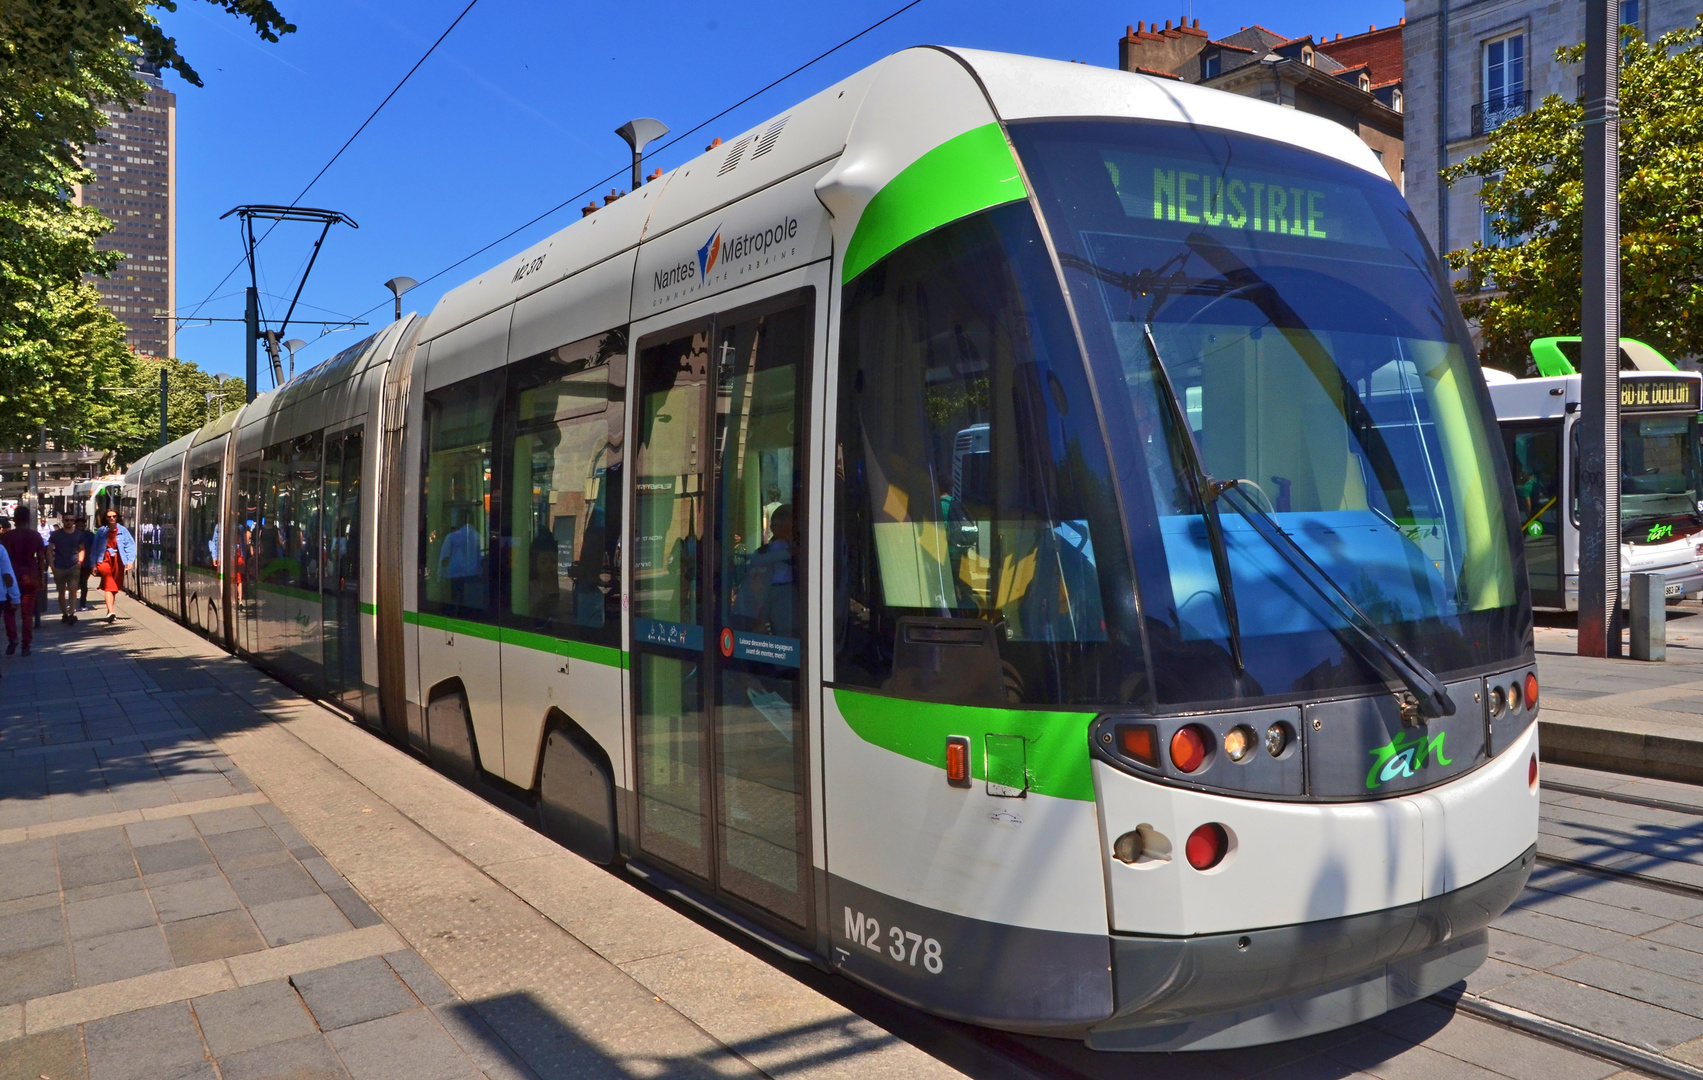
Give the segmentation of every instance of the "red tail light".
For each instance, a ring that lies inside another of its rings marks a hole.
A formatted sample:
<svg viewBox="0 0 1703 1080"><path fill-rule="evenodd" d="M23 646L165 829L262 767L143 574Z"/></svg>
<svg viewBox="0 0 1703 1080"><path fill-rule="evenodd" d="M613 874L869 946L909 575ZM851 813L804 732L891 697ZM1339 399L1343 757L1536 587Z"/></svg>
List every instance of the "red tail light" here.
<svg viewBox="0 0 1703 1080"><path fill-rule="evenodd" d="M1193 868L1200 871L1208 870L1218 865L1228 852L1229 842L1228 834L1221 824L1209 823L1200 826L1191 833L1186 843L1185 852L1188 861Z"/></svg>
<svg viewBox="0 0 1703 1080"><path fill-rule="evenodd" d="M968 787L971 782L970 755L969 738L961 736L948 736L946 743L946 763L948 783L953 786Z"/></svg>
<svg viewBox="0 0 1703 1080"><path fill-rule="evenodd" d="M1528 772L1528 784L1534 790L1538 788L1539 774L1538 760L1535 753L1531 755Z"/></svg>
<svg viewBox="0 0 1703 1080"><path fill-rule="evenodd" d="M1157 728L1151 725L1131 725L1118 728L1119 748L1123 755L1155 769L1159 768L1159 758Z"/></svg>
<svg viewBox="0 0 1703 1080"><path fill-rule="evenodd" d="M1177 730L1170 741L1170 753L1173 763L1178 770L1185 773L1193 773L1205 763L1211 745L1210 736L1197 725L1188 725Z"/></svg>
<svg viewBox="0 0 1703 1080"><path fill-rule="evenodd" d="M1539 691L1538 681L1534 673L1528 673L1525 680L1525 692L1526 708L1535 709L1538 703Z"/></svg>

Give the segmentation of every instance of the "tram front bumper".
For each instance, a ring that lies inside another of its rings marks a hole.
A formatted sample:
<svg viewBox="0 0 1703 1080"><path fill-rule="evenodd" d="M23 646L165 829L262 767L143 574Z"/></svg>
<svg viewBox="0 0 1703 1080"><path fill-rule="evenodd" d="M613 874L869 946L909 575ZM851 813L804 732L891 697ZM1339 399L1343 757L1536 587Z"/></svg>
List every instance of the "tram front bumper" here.
<svg viewBox="0 0 1703 1080"><path fill-rule="evenodd" d="M1221 1049L1291 1039L1356 1023L1433 994L1473 973L1487 957L1487 925L1511 904L1525 885L1537 857L1535 844L1497 872L1462 888L1399 907L1283 927L1181 938L1112 935L1112 969L1116 1012L1089 1031L1087 1045L1098 1050L1156 1051Z"/></svg>

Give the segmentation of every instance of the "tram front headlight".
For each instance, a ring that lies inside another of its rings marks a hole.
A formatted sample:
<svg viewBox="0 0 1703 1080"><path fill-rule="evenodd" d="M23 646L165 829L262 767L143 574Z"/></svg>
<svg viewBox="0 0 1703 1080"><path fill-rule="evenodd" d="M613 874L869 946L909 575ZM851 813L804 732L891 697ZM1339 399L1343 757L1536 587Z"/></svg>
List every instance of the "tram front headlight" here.
<svg viewBox="0 0 1703 1080"><path fill-rule="evenodd" d="M1248 758L1257 744L1257 737L1252 728L1244 725L1237 725L1225 735L1223 744L1227 756L1234 762L1240 763Z"/></svg>
<svg viewBox="0 0 1703 1080"><path fill-rule="evenodd" d="M1503 688L1499 686L1492 686L1489 692L1489 713L1492 718L1498 717L1504 712L1506 705L1506 694Z"/></svg>
<svg viewBox="0 0 1703 1080"><path fill-rule="evenodd" d="M1508 703L1507 706L1510 712L1520 709L1522 698L1522 691L1519 683L1515 682L1509 686L1507 699Z"/></svg>
<svg viewBox="0 0 1703 1080"><path fill-rule="evenodd" d="M1265 746L1269 755L1274 758L1280 758L1288 748L1293 738L1293 731L1288 724L1280 721L1269 726L1265 734Z"/></svg>

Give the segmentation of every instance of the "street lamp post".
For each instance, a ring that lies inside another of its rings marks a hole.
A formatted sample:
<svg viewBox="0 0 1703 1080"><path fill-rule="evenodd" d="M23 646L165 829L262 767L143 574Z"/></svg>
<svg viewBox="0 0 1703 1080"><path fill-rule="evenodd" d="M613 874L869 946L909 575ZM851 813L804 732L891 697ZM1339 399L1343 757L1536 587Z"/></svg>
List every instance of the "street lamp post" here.
<svg viewBox="0 0 1703 1080"><path fill-rule="evenodd" d="M416 287L419 283L413 278L406 276L398 276L385 282L383 286L392 292L395 304L395 320L400 322L402 311L401 296Z"/></svg>
<svg viewBox="0 0 1703 1080"><path fill-rule="evenodd" d="M642 161L644 148L657 139L668 133L669 127L652 118L637 118L621 126L615 131L631 148L632 158L631 190L636 191L642 184Z"/></svg>

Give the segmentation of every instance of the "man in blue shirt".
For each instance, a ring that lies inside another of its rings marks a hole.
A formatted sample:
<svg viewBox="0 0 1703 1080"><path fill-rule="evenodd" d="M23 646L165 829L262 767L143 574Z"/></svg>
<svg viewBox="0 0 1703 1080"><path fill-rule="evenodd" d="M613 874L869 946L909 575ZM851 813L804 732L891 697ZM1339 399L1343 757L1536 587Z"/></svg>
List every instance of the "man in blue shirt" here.
<svg viewBox="0 0 1703 1080"><path fill-rule="evenodd" d="M69 624L77 621L74 609L73 595L78 583L78 577L83 558L83 541L76 528L74 515L66 512L61 519L61 527L49 533L48 544L54 583L57 593L62 622Z"/></svg>

